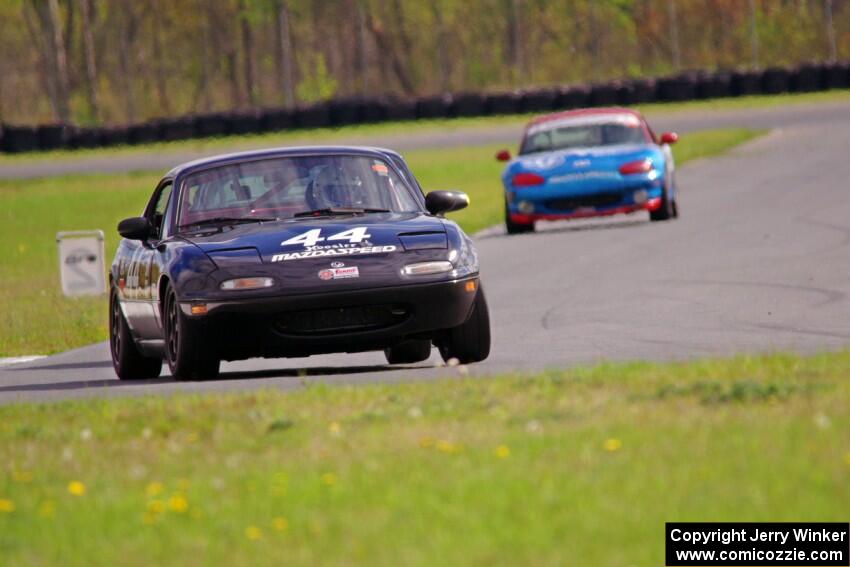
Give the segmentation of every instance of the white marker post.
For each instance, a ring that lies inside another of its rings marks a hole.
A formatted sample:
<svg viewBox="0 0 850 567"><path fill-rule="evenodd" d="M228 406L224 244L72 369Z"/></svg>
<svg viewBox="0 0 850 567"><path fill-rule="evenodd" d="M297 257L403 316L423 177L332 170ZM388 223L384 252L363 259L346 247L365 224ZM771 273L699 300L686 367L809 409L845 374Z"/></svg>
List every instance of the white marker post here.
<svg viewBox="0 0 850 567"><path fill-rule="evenodd" d="M98 295L106 293L106 287L104 261L104 233L99 229L89 231L67 231L57 233L56 237L58 250L61 286L65 296Z"/></svg>

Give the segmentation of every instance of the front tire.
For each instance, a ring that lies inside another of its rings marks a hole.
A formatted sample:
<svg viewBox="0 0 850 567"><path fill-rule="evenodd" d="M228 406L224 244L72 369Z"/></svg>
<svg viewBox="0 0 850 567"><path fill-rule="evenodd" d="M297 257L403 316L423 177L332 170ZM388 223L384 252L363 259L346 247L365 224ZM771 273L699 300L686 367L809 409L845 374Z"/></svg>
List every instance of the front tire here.
<svg viewBox="0 0 850 567"><path fill-rule="evenodd" d="M507 234L518 234L534 232L535 226L533 222L527 224L515 223L511 221L509 208L506 200L505 205L505 225Z"/></svg>
<svg viewBox="0 0 850 567"><path fill-rule="evenodd" d="M671 199L668 191L667 184L663 185L661 200L662 198L661 206L654 211L650 211L650 221L663 221L672 219L678 217L678 213L677 204L674 198Z"/></svg>
<svg viewBox="0 0 850 567"><path fill-rule="evenodd" d="M204 329L199 325L193 325L182 311L173 288L169 286L166 291L163 318L166 357L172 376L177 380L197 380L214 379L219 375L220 361L215 355L209 351L210 345L205 344Z"/></svg>
<svg viewBox="0 0 850 567"><path fill-rule="evenodd" d="M483 289L479 286L470 316L463 324L446 331L445 336L440 339L437 344L441 356L446 363L455 358L461 365L485 360L489 355L491 343L489 311Z"/></svg>
<svg viewBox="0 0 850 567"><path fill-rule="evenodd" d="M416 363L429 359L431 352L431 344L429 340L409 340L384 350L385 356L389 364L405 364Z"/></svg>
<svg viewBox="0 0 850 567"><path fill-rule="evenodd" d="M121 309L116 290L113 289L110 295L109 310L110 315L109 326L110 330L109 343L113 366L117 376L121 380L134 380L153 379L160 375L163 361L159 358L144 357L140 352L133 339L128 325Z"/></svg>

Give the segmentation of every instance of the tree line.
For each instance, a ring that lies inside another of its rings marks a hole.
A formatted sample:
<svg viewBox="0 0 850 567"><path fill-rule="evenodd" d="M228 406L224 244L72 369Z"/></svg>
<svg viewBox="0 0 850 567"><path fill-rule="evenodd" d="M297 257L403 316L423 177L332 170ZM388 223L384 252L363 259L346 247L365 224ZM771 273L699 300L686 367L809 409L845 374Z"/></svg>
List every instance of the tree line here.
<svg viewBox="0 0 850 567"><path fill-rule="evenodd" d="M213 111L295 106L340 97L412 96L435 93L511 89L629 77L662 75L690 69L725 69L792 64L814 60L850 59L850 0L0 0L0 122L29 124L55 122L91 125L134 122L150 118Z"/></svg>

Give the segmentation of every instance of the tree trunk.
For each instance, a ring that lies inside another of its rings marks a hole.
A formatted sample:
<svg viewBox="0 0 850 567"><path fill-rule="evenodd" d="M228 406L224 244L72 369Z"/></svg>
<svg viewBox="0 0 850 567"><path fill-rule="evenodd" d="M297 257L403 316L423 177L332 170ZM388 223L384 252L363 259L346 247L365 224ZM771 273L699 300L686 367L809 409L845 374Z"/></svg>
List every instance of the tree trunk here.
<svg viewBox="0 0 850 567"><path fill-rule="evenodd" d="M515 86L520 86L524 85L525 75L523 61L522 43L521 0L509 0L509 4L506 8L507 14L508 36L508 48L509 64L512 70L513 82Z"/></svg>
<svg viewBox="0 0 850 567"><path fill-rule="evenodd" d="M750 22L751 50L751 63L754 69L759 67L759 45L757 29L757 12L755 4L755 0L749 0Z"/></svg>
<svg viewBox="0 0 850 567"><path fill-rule="evenodd" d="M42 58L47 76L48 92L54 117L58 122L66 123L70 122L69 95L69 87L66 45L64 40L59 8L58 0L30 0L39 22L44 39L42 43Z"/></svg>
<svg viewBox="0 0 850 567"><path fill-rule="evenodd" d="M130 59L131 55L131 47L132 39L136 22L132 9L133 1L125 1L121 7L120 25L119 34L119 67L125 106L125 117L128 122L133 123L136 119L136 108L132 77L131 63Z"/></svg>
<svg viewBox="0 0 850 567"><path fill-rule="evenodd" d="M679 36L678 21L676 6L676 0L668 0L668 7L670 31L670 36L672 60L673 69L678 71L681 67L681 60Z"/></svg>
<svg viewBox="0 0 850 567"><path fill-rule="evenodd" d="M171 115L172 111L166 81L168 74L165 68L162 41L162 28L165 24L165 20L160 13L160 4L159 0L152 0L152 6L153 13L158 15L153 22L153 35L152 33L154 68L155 75L154 79L158 102L159 112L167 116Z"/></svg>
<svg viewBox="0 0 850 567"><path fill-rule="evenodd" d="M82 37L84 53L86 81L86 92L89 111L92 120L96 122L100 122L100 112L97 93L97 75L96 52L93 35L93 21L91 0L79 0L79 4L82 20Z"/></svg>
<svg viewBox="0 0 850 567"><path fill-rule="evenodd" d="M295 97L292 49L288 8L283 0L276 0L274 5L276 21L275 29L276 49L276 63L279 87L282 94L284 104L287 109L295 106Z"/></svg>
<svg viewBox="0 0 850 567"><path fill-rule="evenodd" d="M374 18L370 12L366 12L366 16L367 26L374 39L381 57L389 58L390 65L402 89L405 94L411 96L415 94L415 88L412 80L408 72L405 62L400 55L399 51L387 35L383 28Z"/></svg>
<svg viewBox="0 0 850 567"><path fill-rule="evenodd" d="M245 89L247 96L249 106L255 107L257 102L257 95L255 81L255 67L254 44L251 24L244 0L239 0L238 6L242 44L243 66Z"/></svg>
<svg viewBox="0 0 850 567"><path fill-rule="evenodd" d="M449 82L451 71L448 57L447 48L448 39L441 6L439 0L431 0L431 9L435 24L437 60L436 62L438 72L439 90L444 93L449 92L450 88Z"/></svg>
<svg viewBox="0 0 850 567"><path fill-rule="evenodd" d="M833 0L824 0L824 9L825 13L824 15L827 39L829 46L829 55L828 62L835 62L837 59L837 50L835 32L833 20Z"/></svg>

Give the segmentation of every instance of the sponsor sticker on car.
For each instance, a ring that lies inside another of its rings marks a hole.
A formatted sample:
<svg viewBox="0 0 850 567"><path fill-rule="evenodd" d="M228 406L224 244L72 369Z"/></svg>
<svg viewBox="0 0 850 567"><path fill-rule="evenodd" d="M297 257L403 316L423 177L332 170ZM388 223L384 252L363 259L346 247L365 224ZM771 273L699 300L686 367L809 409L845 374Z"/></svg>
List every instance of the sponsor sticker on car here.
<svg viewBox="0 0 850 567"><path fill-rule="evenodd" d="M345 267L325 269L318 271L318 277L323 280L359 278L359 268L355 265L350 267Z"/></svg>

